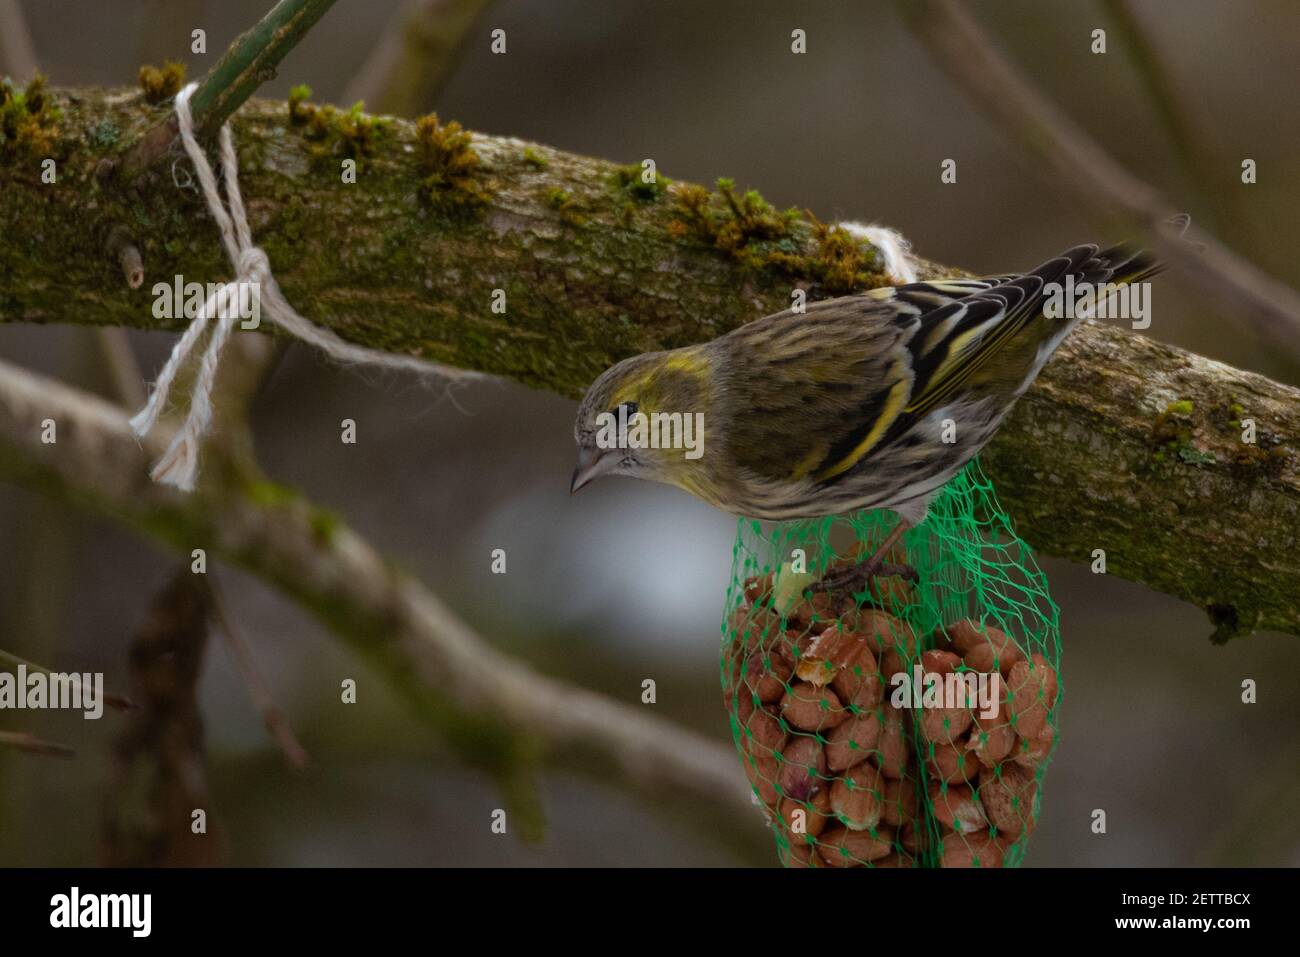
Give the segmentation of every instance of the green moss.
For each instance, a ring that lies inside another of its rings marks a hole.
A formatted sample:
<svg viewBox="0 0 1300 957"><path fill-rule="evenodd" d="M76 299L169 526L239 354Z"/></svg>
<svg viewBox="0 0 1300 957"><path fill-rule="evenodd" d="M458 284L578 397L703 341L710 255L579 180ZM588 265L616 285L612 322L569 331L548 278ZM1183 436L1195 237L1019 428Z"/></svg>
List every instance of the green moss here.
<svg viewBox="0 0 1300 957"><path fill-rule="evenodd" d="M421 152L421 164L425 174L421 184L424 196L435 207L447 212L460 213L475 211L487 203L492 194L491 184L485 182L479 167L479 158L471 146L472 136L455 121L442 125L435 114L428 114L417 121L416 133Z"/></svg>
<svg viewBox="0 0 1300 957"><path fill-rule="evenodd" d="M547 195L547 203L550 207L559 211L563 220L571 226L580 226L585 224L586 220L578 211L578 205L568 193L562 189L556 188L549 191Z"/></svg>
<svg viewBox="0 0 1300 957"><path fill-rule="evenodd" d="M699 186L681 186L675 191L680 216L668 224L669 233L680 240L694 239L707 243L747 267L755 270L776 269L787 275L811 281L825 295L843 295L878 285L881 277L877 270L874 250L841 227L823 224L810 212L801 213L795 209L777 210L754 189L737 196L733 180L718 179L716 193Z"/></svg>
<svg viewBox="0 0 1300 957"><path fill-rule="evenodd" d="M523 163L535 170L545 170L549 165L549 161L542 155L531 146L524 149L522 156Z"/></svg>
<svg viewBox="0 0 1300 957"><path fill-rule="evenodd" d="M184 83L186 72L185 64L168 60L161 69L148 65L141 66L138 73L138 81L147 102L156 105L174 97L180 90Z"/></svg>
<svg viewBox="0 0 1300 957"><path fill-rule="evenodd" d="M314 508L310 515L309 522L314 536L320 544L330 544L343 524L339 516L328 510L321 508Z"/></svg>
<svg viewBox="0 0 1300 957"><path fill-rule="evenodd" d="M247 484L244 488L245 494L250 503L262 508L277 509L307 502L296 489L266 479L258 479ZM309 525L316 540L321 544L328 544L332 542L344 524L342 519L335 513L323 508L311 507L307 517Z"/></svg>
<svg viewBox="0 0 1300 957"><path fill-rule="evenodd" d="M93 145L103 148L109 148L115 145L120 138L120 130L111 119L105 118L98 121L90 130L89 136Z"/></svg>
<svg viewBox="0 0 1300 957"><path fill-rule="evenodd" d="M380 139L390 125L390 120L365 114L363 101L358 101L345 111L341 111L330 105L317 106L308 102L313 90L305 84L299 84L291 89L288 100L289 124L300 129L309 143L308 152L314 158L342 157L356 160L359 169L363 164L365 159L374 155Z"/></svg>
<svg viewBox="0 0 1300 957"><path fill-rule="evenodd" d="M307 102L313 94L312 88L306 84L299 84L290 89L288 100L288 112L290 123L294 125L301 125L307 122L309 110L315 110Z"/></svg>
<svg viewBox="0 0 1300 957"><path fill-rule="evenodd" d="M266 507L277 507L301 500L301 495L297 490L269 480L258 480L248 484L245 488L245 493L249 501L256 505Z"/></svg>
<svg viewBox="0 0 1300 957"><path fill-rule="evenodd" d="M1230 470L1237 478L1271 478L1280 475L1290 458L1291 453L1289 449L1280 445L1266 449L1256 444L1242 443L1234 448L1229 463Z"/></svg>
<svg viewBox="0 0 1300 957"><path fill-rule="evenodd" d="M1218 462L1218 458L1213 452L1200 449L1196 446L1191 416L1195 405L1189 400L1177 400L1167 404L1165 411L1156 416L1152 426L1151 442L1155 449L1151 462L1157 466L1173 465L1178 462L1194 465L1206 465Z"/></svg>
<svg viewBox="0 0 1300 957"><path fill-rule="evenodd" d="M348 156L358 158L372 155L378 139L390 123L389 119L374 116L364 113L362 101L356 101L348 111L335 114L335 129L341 141L344 153Z"/></svg>
<svg viewBox="0 0 1300 957"><path fill-rule="evenodd" d="M1241 421L1245 416L1245 409L1240 403L1232 402L1227 407L1226 413L1227 419L1227 428L1236 431L1242 429Z"/></svg>
<svg viewBox="0 0 1300 957"><path fill-rule="evenodd" d="M0 159L9 159L22 155L47 156L52 151L56 136L57 124L62 115L61 111L51 103L46 92L44 77L38 72L20 92L7 77L0 81Z"/></svg>
<svg viewBox="0 0 1300 957"><path fill-rule="evenodd" d="M644 170L641 164L630 164L618 167L611 173L611 185L617 191L625 193L641 202L653 202L665 194L672 181L656 173L655 177L647 182L643 175Z"/></svg>
<svg viewBox="0 0 1300 957"><path fill-rule="evenodd" d="M1178 448L1178 453L1181 460L1189 464L1199 465L1206 464L1212 464L1217 462L1217 456L1212 452L1200 451L1191 445Z"/></svg>

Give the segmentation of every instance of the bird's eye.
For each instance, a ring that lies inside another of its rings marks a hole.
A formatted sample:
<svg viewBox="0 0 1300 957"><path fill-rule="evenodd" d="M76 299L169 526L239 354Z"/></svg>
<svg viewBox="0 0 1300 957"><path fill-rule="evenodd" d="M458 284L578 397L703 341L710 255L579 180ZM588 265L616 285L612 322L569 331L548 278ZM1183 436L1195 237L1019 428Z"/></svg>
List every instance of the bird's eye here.
<svg viewBox="0 0 1300 957"><path fill-rule="evenodd" d="M629 418L637 412L638 407L636 402L629 401L620 404L614 411L616 415L624 415Z"/></svg>

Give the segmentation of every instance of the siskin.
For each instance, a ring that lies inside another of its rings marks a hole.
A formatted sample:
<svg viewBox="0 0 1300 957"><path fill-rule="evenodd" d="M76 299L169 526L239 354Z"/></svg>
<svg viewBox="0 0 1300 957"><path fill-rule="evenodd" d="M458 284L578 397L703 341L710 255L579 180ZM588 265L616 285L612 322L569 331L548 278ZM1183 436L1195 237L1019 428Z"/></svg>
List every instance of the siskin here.
<svg viewBox="0 0 1300 957"><path fill-rule="evenodd" d="M809 304L802 314L789 310L758 319L705 344L631 357L611 367L592 384L580 406L575 426L578 456L571 492L604 475L623 475L671 484L729 513L770 520L820 517L866 508L893 509L901 519L870 565L910 526L924 519L930 499L988 442L1062 340L1088 310L1045 308L1055 290L1137 282L1161 268L1149 254L1118 246L1101 251L1093 244L1074 247L1024 275L922 282ZM663 427L685 420L703 422L701 454L687 455L671 441L636 441L661 438Z"/></svg>

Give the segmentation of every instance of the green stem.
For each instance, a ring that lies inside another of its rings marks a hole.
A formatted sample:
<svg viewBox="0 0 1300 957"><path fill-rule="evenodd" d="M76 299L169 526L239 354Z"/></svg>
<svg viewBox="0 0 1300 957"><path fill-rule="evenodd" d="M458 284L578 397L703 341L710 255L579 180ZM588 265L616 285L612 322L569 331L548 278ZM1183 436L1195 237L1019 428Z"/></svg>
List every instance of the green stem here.
<svg viewBox="0 0 1300 957"><path fill-rule="evenodd" d="M234 41L226 53L200 84L190 101L200 134L213 135L233 112L249 98L261 83L272 78L279 63L334 4L335 0L281 0L262 20Z"/></svg>
<svg viewBox="0 0 1300 957"><path fill-rule="evenodd" d="M251 96L262 83L274 77L278 64L334 4L335 0L282 0L254 26L238 37L200 84L190 100L198 135L213 136L225 121ZM130 178L145 170L165 152L177 133L174 115L146 133L135 147L122 158L122 170Z"/></svg>

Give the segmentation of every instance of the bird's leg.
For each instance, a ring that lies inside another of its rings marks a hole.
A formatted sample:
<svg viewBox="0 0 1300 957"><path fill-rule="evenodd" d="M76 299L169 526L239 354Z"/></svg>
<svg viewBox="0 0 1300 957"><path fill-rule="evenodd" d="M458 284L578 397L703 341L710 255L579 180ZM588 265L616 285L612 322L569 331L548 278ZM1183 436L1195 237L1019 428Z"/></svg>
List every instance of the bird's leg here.
<svg viewBox="0 0 1300 957"><path fill-rule="evenodd" d="M913 581L918 580L919 574L909 565L887 564L884 559L912 525L900 516L899 521L872 556L864 561L831 572L809 587L810 592L846 590L850 595L864 590L869 579L882 573L891 576L901 576Z"/></svg>

